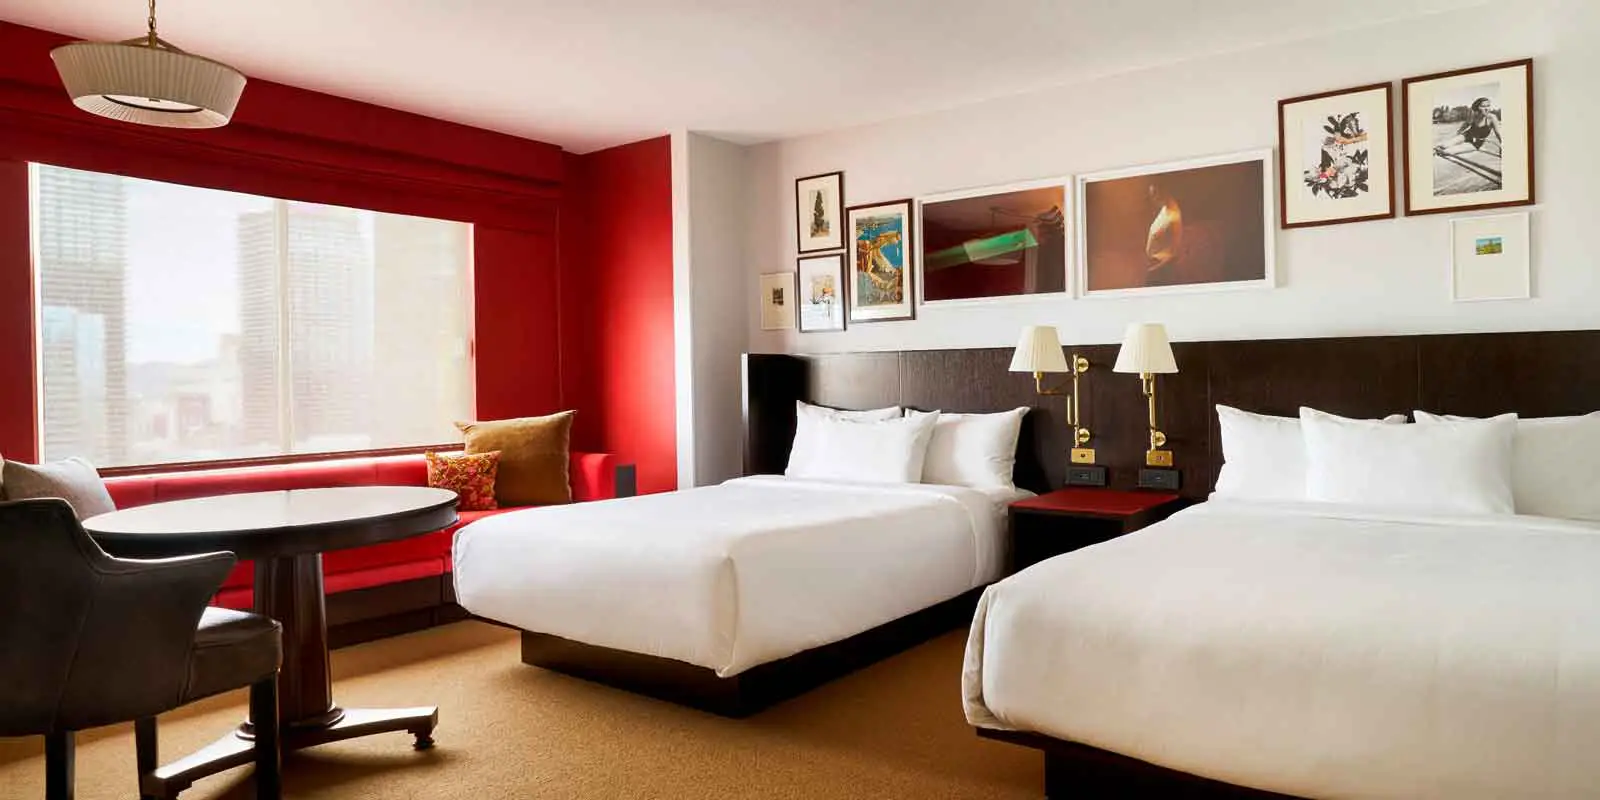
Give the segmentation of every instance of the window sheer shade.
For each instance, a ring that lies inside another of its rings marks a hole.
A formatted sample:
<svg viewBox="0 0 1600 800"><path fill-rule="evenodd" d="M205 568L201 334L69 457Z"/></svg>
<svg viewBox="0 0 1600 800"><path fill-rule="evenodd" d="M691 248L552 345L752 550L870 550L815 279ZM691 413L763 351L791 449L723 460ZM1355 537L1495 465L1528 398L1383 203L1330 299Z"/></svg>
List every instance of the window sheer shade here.
<svg viewBox="0 0 1600 800"><path fill-rule="evenodd" d="M77 455L110 467L385 448L457 441L454 420L473 418L471 346L471 226L461 223L283 200L34 165L34 211L38 298L41 455L46 461Z"/></svg>

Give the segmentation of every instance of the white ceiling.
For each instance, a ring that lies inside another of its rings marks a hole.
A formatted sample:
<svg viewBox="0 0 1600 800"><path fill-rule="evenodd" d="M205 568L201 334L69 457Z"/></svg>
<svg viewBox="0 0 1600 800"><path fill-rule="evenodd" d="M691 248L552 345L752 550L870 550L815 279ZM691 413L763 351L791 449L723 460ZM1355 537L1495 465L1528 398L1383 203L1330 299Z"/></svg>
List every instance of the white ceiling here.
<svg viewBox="0 0 1600 800"><path fill-rule="evenodd" d="M745 144L858 125L1133 69L1485 3L1479 0L947 0L288 0L161 0L158 7L162 37L188 50L231 63L249 75L549 142L580 153L681 129L698 130ZM94 39L125 39L143 32L146 4L138 0L0 0L0 19Z"/></svg>

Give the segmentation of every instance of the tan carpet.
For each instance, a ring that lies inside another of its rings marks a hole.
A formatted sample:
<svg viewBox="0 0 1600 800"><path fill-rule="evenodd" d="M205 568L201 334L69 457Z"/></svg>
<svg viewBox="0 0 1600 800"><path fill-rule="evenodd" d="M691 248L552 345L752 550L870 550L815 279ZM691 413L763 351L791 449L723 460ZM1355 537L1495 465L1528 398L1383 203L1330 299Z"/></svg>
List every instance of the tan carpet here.
<svg viewBox="0 0 1600 800"><path fill-rule="evenodd" d="M959 703L959 679L964 633L950 634L745 720L727 720L520 664L515 633L479 623L467 622L335 652L336 697L345 706L438 704L441 715L435 751L415 753L406 734L389 734L302 751L285 758L287 794L297 798L706 798L1041 798L1043 782L1042 756L1025 749L978 739L964 722ZM87 800L135 797L131 726L117 726L79 735L78 796ZM163 760L206 744L242 717L244 696L235 693L186 708L162 719ZM0 738L0 798L42 798L42 740ZM204 781L182 795L183 800L251 798L248 767Z"/></svg>

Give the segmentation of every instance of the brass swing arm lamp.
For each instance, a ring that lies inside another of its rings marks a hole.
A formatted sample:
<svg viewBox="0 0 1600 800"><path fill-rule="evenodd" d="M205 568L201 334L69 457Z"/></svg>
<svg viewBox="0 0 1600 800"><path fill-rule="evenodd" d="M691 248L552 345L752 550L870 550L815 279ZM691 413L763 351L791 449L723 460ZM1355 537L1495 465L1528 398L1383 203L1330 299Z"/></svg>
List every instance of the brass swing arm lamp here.
<svg viewBox="0 0 1600 800"><path fill-rule="evenodd" d="M1157 323L1135 323L1128 325L1113 372L1139 374L1148 409L1149 448L1146 454L1146 465L1153 467L1170 467L1174 463L1171 451L1161 449L1166 445L1167 437L1159 428L1156 399L1156 374L1175 374L1178 370L1164 326Z"/></svg>
<svg viewBox="0 0 1600 800"><path fill-rule="evenodd" d="M1067 423L1073 430L1073 446L1072 459L1074 463L1093 464L1095 456L1093 450L1085 447L1092 437L1090 430L1083 426L1080 410L1079 378L1088 371L1090 364L1086 358L1076 353L1069 357L1065 355L1056 329L1052 326L1027 326L1023 330L1009 368L1013 372L1032 372L1035 382L1036 392L1042 396L1061 396L1067 398ZM1069 382L1053 388L1046 387L1044 377L1045 373L1063 373L1069 375Z"/></svg>

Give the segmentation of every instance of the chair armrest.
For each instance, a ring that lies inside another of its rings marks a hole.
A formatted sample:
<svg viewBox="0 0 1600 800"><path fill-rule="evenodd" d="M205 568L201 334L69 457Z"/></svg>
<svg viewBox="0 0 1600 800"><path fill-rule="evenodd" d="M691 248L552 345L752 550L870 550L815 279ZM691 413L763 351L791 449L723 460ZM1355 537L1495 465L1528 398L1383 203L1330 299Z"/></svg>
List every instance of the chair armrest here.
<svg viewBox="0 0 1600 800"><path fill-rule="evenodd" d="M94 548L89 560L94 574L93 599L81 623L79 645L72 664L59 716L76 729L150 716L180 706L189 677L191 656L199 620L235 563L234 554L223 552L154 560L118 559L105 554L84 534L85 543Z"/></svg>
<svg viewBox="0 0 1600 800"><path fill-rule="evenodd" d="M623 464L616 455L603 453L585 453L573 452L571 457L569 470L573 502L581 502L632 496L636 493L635 466L631 464Z"/></svg>

